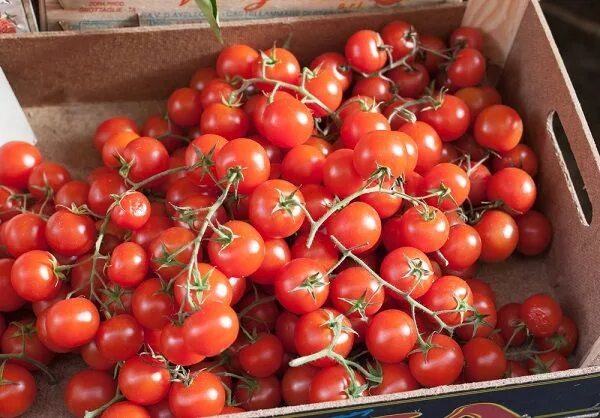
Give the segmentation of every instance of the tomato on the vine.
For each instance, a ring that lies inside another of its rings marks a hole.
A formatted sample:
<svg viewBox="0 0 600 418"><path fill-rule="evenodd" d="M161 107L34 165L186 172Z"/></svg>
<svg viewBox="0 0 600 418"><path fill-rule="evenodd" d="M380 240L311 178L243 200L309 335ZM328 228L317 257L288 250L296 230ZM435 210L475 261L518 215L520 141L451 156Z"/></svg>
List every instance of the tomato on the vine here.
<svg viewBox="0 0 600 418"><path fill-rule="evenodd" d="M402 311L394 309L389 309L380 312L373 316L369 322L365 337L366 347L374 358L378 361L385 363L396 363L404 360L409 353L413 348L417 340L417 330L414 321L409 315Z"/></svg>

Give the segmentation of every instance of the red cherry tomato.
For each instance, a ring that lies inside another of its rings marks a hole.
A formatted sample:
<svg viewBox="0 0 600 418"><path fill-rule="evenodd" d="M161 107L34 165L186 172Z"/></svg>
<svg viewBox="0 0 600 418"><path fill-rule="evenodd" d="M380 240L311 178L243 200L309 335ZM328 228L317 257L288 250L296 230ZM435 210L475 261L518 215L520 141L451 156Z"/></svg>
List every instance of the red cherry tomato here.
<svg viewBox="0 0 600 418"><path fill-rule="evenodd" d="M315 310L319 308L326 302L329 292L329 278L325 275L326 271L320 263L314 260L306 258L296 258L284 266L280 271L274 283L275 296L282 306L293 313L300 314L304 314Z"/></svg>
<svg viewBox="0 0 600 418"><path fill-rule="evenodd" d="M448 142L456 140L465 134L469 126L470 120L470 113L469 109L463 100L455 96L446 93L440 100L443 103L437 108L431 108L421 111L418 115L419 120L427 123L433 127L443 141Z"/></svg>
<svg viewBox="0 0 600 418"><path fill-rule="evenodd" d="M171 377L166 364L161 361L156 359L149 355L139 355L131 358L124 362L119 371L118 380L119 389L128 400L140 405L153 405L166 397L171 386Z"/></svg>
<svg viewBox="0 0 600 418"><path fill-rule="evenodd" d="M486 262L498 262L506 260L516 249L518 241L518 230L517 225L511 216L502 211L494 210L487 210L481 217L474 227L481 239L481 251L480 260Z"/></svg>
<svg viewBox="0 0 600 418"><path fill-rule="evenodd" d="M506 358L503 350L496 344L487 338L477 337L471 340L463 346L463 352L465 360L464 376L466 381L471 382L494 380L502 378L507 366Z"/></svg>
<svg viewBox="0 0 600 418"><path fill-rule="evenodd" d="M243 370L250 375L254 377L264 378L273 375L282 366L284 352L283 347L279 339L272 334L262 333L257 336L255 340L241 348L238 355L240 364Z"/></svg>
<svg viewBox="0 0 600 418"><path fill-rule="evenodd" d="M451 227L447 242L439 250L444 259L447 264L445 267L453 269L464 269L473 265L480 257L482 245L478 232L471 226L464 224L456 224Z"/></svg>
<svg viewBox="0 0 600 418"><path fill-rule="evenodd" d="M361 202L353 202L328 219L326 226L328 234L334 237L347 249L351 249L354 254L360 254L376 247L381 236L381 221L376 211L368 204Z"/></svg>
<svg viewBox="0 0 600 418"><path fill-rule="evenodd" d="M64 393L64 401L70 413L80 418L84 417L86 411L92 411L102 406L112 399L115 395L117 384L109 373L90 369L84 369L71 377L67 383Z"/></svg>
<svg viewBox="0 0 600 418"><path fill-rule="evenodd" d="M380 269L381 277L400 292L411 295L415 299L421 297L428 292L435 279L432 265L428 257L421 251L412 247L401 247L389 252L383 260ZM395 292L389 291L389 295L395 299L400 300L404 300L403 296Z"/></svg>
<svg viewBox="0 0 600 418"><path fill-rule="evenodd" d="M488 107L481 111L477 117L473 130L476 141L482 146L502 153L510 151L518 145L521 139L523 130L523 123L518 113L510 107L500 104L496 104Z"/></svg>
<svg viewBox="0 0 600 418"><path fill-rule="evenodd" d="M389 309L380 312L373 316L369 322L365 337L366 346L368 350L375 359L384 363L396 363L405 359L408 354L413 348L417 339L417 332L414 321L409 315L402 311L393 309Z"/></svg>
<svg viewBox="0 0 600 418"><path fill-rule="evenodd" d="M561 323L563 314L560 306L556 300L547 294L541 293L530 296L521 304L519 316L527 328L530 334L536 337L549 337L556 333Z"/></svg>
<svg viewBox="0 0 600 418"><path fill-rule="evenodd" d="M472 315L473 296L472 292L467 283L463 280L455 276L442 276L433 283L429 291L421 298L421 302L427 307L434 312L443 311L454 311L441 313L437 316L448 325L457 325L462 323L468 317Z"/></svg>
<svg viewBox="0 0 600 418"><path fill-rule="evenodd" d="M10 141L0 146L0 184L19 189L24 189L28 184L28 180L35 167L42 163L42 157L40 152L35 146L25 142L17 141Z"/></svg>
<svg viewBox="0 0 600 418"><path fill-rule="evenodd" d="M174 91L170 96L167 102L167 112L170 119L172 121L176 124L183 127L190 127L198 124L199 123L202 110L201 95L197 90L190 88L181 88Z"/></svg>
<svg viewBox="0 0 600 418"><path fill-rule="evenodd" d="M365 185L365 181L361 175L357 172L354 166L354 151L347 149L341 149L334 152L327 157L323 169L323 183L328 190L339 197L344 198L356 192Z"/></svg>
<svg viewBox="0 0 600 418"><path fill-rule="evenodd" d="M535 340L536 347L540 350L544 351L549 350L555 350L562 355L566 357L572 353L577 343L578 337L578 331L576 323L569 317L564 314L556 333L549 337L537 338Z"/></svg>
<svg viewBox="0 0 600 418"><path fill-rule="evenodd" d="M349 88L352 82L353 76L352 70L348 67L348 63L344 55L334 52L326 52L314 58L309 67L313 70L320 68L321 71L328 71L332 73L340 85L341 89L345 91Z"/></svg>
<svg viewBox="0 0 600 418"><path fill-rule="evenodd" d="M365 380L363 376L356 372L354 377L357 383L353 385L347 370L342 365L336 365L331 367L321 369L313 378L310 388L309 395L309 399L310 403L316 403L352 399L367 395L364 388Z"/></svg>
<svg viewBox="0 0 600 418"><path fill-rule="evenodd" d="M500 154L500 158L497 157L493 158L492 163L493 171L495 172L508 167L514 167L519 168L527 172L531 177L535 177L538 171L539 162L536 153L528 146L519 142L515 147L508 151Z"/></svg>
<svg viewBox="0 0 600 418"><path fill-rule="evenodd" d="M319 369L308 364L297 367L290 367L284 374L281 383L281 389L282 397L286 405L291 406L308 404L310 401L309 397L311 384L312 380L319 370Z"/></svg>
<svg viewBox="0 0 600 418"><path fill-rule="evenodd" d="M364 317L373 315L381 309L384 301L384 292L381 284L362 267L350 267L339 272L334 280L331 284L329 297L332 304L337 310L350 317Z"/></svg>
<svg viewBox="0 0 600 418"><path fill-rule="evenodd" d="M210 357L221 353L234 343L237 337L239 328L239 322L235 312L230 306L215 302L208 302L203 304L199 310L190 316L184 321L183 330L184 338L187 345L195 352L202 355Z"/></svg>
<svg viewBox="0 0 600 418"><path fill-rule="evenodd" d="M525 343L527 337L525 325L521 319L520 316L521 305L517 303L508 303L500 308L497 312L497 326L500 331L500 333L508 346L520 346Z"/></svg>
<svg viewBox="0 0 600 418"><path fill-rule="evenodd" d="M530 210L535 202L537 194L537 189L534 181L525 171L518 168L508 167L494 173L488 182L487 191L487 196L489 201L501 201L509 209L518 214L523 214Z"/></svg>
<svg viewBox="0 0 600 418"><path fill-rule="evenodd" d="M441 248L447 241L449 234L449 224L447 218L439 209L429 206L426 211L420 207L413 207L407 210L402 216L398 222L397 240L394 240L395 247L402 246L412 246L426 253L434 252Z"/></svg>
<svg viewBox="0 0 600 418"><path fill-rule="evenodd" d="M119 314L101 323L95 338L96 344L101 354L107 359L119 361L125 361L136 355L139 351L144 341L144 332L142 327L133 316L126 314Z"/></svg>
<svg viewBox="0 0 600 418"><path fill-rule="evenodd" d="M224 79L237 77L246 78L250 78L252 75L252 68L255 61L259 59L259 55L257 51L247 45L241 44L234 44L223 49L218 55L215 67L217 76Z"/></svg>
<svg viewBox="0 0 600 418"><path fill-rule="evenodd" d="M215 375L207 371L202 371L192 375L191 380L188 384L181 382L174 382L171 387L168 397L170 410L176 417L188 418L200 416L208 416L219 415L224 408L226 397L225 391L219 378Z"/></svg>
<svg viewBox="0 0 600 418"><path fill-rule="evenodd" d="M452 338L442 334L432 334L427 346L409 356L409 361L408 361L410 372L421 385L427 387L432 387L451 384L458 378L461 373L463 368L464 358L461 348Z"/></svg>
<svg viewBox="0 0 600 418"><path fill-rule="evenodd" d="M348 61L348 64L358 71L366 73L371 73L380 70L385 64L387 60L387 56L383 47L383 41L379 33L369 30L362 30L353 34L347 39L345 47L345 56Z"/></svg>

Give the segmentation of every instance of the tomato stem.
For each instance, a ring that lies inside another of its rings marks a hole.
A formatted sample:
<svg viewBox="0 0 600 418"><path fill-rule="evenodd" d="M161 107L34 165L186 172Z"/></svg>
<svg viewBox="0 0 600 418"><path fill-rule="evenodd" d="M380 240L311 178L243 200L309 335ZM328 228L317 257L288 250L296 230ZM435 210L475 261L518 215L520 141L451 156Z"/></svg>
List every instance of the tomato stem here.
<svg viewBox="0 0 600 418"><path fill-rule="evenodd" d="M107 409L114 404L121 401L125 399L123 395L120 393L118 389L114 397L109 401L103 405L96 409L92 411L86 411L84 417L85 418L93 418L99 416Z"/></svg>
<svg viewBox="0 0 600 418"><path fill-rule="evenodd" d="M18 360L26 362L34 366L48 376L50 385L54 385L58 382L56 376L49 370L48 366L36 360L25 355L23 349L20 353L16 353L0 354L0 360Z"/></svg>

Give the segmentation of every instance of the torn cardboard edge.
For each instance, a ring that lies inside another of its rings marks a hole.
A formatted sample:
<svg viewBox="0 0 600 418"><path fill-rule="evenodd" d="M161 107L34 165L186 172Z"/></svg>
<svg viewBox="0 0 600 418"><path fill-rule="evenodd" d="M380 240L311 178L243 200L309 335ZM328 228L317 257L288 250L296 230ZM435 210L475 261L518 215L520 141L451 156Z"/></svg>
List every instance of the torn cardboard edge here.
<svg viewBox="0 0 600 418"><path fill-rule="evenodd" d="M36 143L36 138L27 118L16 97L1 67L0 69L0 104L0 145L10 141L16 140L23 141L34 144Z"/></svg>

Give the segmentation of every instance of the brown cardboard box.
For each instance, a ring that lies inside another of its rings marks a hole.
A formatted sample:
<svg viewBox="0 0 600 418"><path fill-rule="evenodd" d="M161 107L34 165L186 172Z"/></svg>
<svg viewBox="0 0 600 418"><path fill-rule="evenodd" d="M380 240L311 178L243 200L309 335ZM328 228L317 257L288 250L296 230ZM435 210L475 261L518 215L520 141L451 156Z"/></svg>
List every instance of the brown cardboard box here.
<svg viewBox="0 0 600 418"><path fill-rule="evenodd" d="M572 362L576 369L564 372L489 382L457 385L358 400L254 412L246 416L292 415L331 416L402 416L398 412L427 411L434 402L443 402L441 409L424 416L442 417L465 402L479 402L480 407L497 402L514 405L515 414L489 412L478 416L498 418L505 416L541 415L578 408L578 413L598 411L600 375L600 287L597 282L600 259L600 215L600 158L537 1L533 0L470 0L466 9L462 4L410 9L394 12L277 19L271 21L228 23L224 28L226 43L245 42L259 48L266 48L294 33L292 47L303 64L319 52L342 49L345 39L357 29L379 28L387 22L399 18L412 22L419 30L446 37L462 21L482 28L486 34L486 49L499 80L499 88L506 103L515 107L523 118L527 141L540 156L539 205L553 221L556 236L549 252L537 258L526 259L515 256L506 264L485 266L479 276L493 285L501 304L541 291L555 295L579 325L580 341ZM165 99L175 87L185 86L196 67L212 64L220 48L209 29L191 24L167 28L137 28L79 34L51 33L0 38L0 62L32 125L42 151L48 158L68 164L76 175L81 176L98 162L90 139L95 126L106 117L122 114L141 120L147 114L163 107ZM57 387L49 387L40 376L40 394L30 417L67 416L61 402L64 379L81 365L77 360L56 361L55 370L63 380ZM553 121L557 117L562 123L568 142L562 143L553 129ZM573 157L579 169L570 172L565 161ZM586 211L577 194L590 201L591 211ZM580 176L585 187L576 189L573 182ZM447 416L470 416L460 411Z"/></svg>

